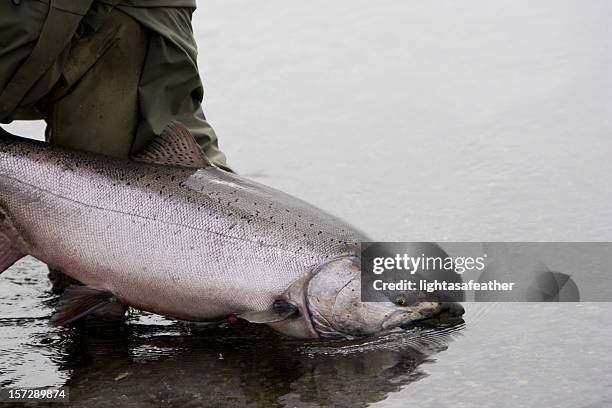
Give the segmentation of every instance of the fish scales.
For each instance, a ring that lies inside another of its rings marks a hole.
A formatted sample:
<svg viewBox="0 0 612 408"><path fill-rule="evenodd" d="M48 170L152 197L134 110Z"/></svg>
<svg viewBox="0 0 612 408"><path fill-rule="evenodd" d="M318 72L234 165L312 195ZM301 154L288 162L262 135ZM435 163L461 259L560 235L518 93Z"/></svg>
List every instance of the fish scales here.
<svg viewBox="0 0 612 408"><path fill-rule="evenodd" d="M271 301L313 266L327 259L357 252L361 236L357 231L309 204L281 192L216 168L194 169L111 159L31 141L0 139L0 203L29 245L31 254L52 266L60 267L70 275L87 285L112 292L121 300L133 306L182 319L203 320L219 318L231 313L268 307Z"/></svg>

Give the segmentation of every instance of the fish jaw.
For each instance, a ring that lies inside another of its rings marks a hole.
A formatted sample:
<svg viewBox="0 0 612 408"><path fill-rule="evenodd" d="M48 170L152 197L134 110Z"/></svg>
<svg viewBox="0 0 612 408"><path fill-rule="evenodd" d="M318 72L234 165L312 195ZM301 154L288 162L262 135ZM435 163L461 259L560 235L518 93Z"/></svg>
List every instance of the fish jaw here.
<svg viewBox="0 0 612 408"><path fill-rule="evenodd" d="M442 311L442 305L437 302L421 302L421 303L400 309L391 303L389 304L389 308L398 309L390 315L387 319L385 319L381 327L385 331L393 330L397 328L406 327L416 322L437 316Z"/></svg>

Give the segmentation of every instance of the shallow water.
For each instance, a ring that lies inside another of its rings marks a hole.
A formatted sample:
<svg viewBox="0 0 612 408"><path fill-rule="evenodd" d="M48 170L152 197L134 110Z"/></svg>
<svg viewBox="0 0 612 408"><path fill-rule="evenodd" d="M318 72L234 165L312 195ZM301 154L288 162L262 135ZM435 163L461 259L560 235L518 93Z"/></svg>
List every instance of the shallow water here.
<svg viewBox="0 0 612 408"><path fill-rule="evenodd" d="M606 0L408 1L313 1L297 4L273 0L262 2L208 0L200 3L194 22L205 83L207 113L233 166L241 173L298 196L345 218L378 240L420 241L612 241L612 137L612 32L612 3ZM47 322L53 303L42 266L27 260L0 277L0 386L21 387L71 385L74 406L159 406L158 399L180 406L270 406L483 407L608 407L612 402L611 303L552 304L466 304L465 326L349 343L306 343L283 339L266 329L243 326L209 327L186 325L149 315L133 315L124 328L49 329ZM41 138L41 123L18 123L8 127L16 133Z"/></svg>

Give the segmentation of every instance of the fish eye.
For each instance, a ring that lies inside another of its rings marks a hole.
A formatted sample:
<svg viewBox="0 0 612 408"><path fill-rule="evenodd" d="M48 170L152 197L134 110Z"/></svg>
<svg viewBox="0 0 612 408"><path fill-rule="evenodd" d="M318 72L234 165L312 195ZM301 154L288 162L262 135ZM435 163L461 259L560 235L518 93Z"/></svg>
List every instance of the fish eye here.
<svg viewBox="0 0 612 408"><path fill-rule="evenodd" d="M394 299L393 303L398 306L405 306L409 303L408 302L406 298L402 296L399 296Z"/></svg>

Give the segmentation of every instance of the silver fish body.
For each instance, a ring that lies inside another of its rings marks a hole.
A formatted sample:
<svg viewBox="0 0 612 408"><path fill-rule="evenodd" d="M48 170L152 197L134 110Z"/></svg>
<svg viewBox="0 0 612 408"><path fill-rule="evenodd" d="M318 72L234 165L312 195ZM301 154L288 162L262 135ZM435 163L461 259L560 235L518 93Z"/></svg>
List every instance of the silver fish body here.
<svg viewBox="0 0 612 408"><path fill-rule="evenodd" d="M215 320L236 313L265 309L293 283L304 277L313 267L333 258L358 255L361 234L336 218L294 197L211 166L204 169L117 160L65 149L34 141L12 138L0 138L0 208L7 214L26 246L26 252L91 287L112 293L120 302L143 310L187 320Z"/></svg>

